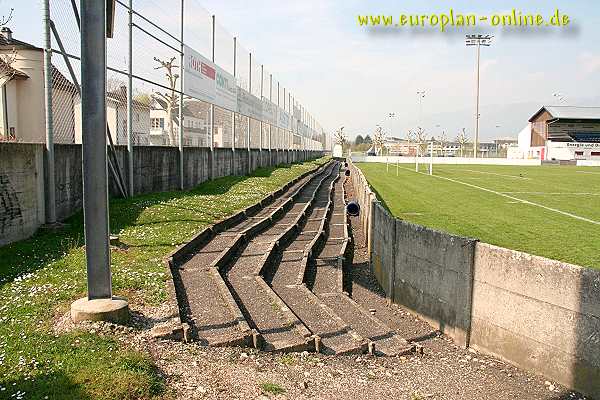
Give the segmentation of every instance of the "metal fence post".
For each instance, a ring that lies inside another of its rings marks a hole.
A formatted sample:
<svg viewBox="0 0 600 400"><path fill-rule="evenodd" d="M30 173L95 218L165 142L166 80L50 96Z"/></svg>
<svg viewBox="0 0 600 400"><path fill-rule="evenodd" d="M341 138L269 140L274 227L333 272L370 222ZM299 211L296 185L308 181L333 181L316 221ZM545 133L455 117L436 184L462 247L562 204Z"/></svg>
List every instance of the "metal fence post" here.
<svg viewBox="0 0 600 400"><path fill-rule="evenodd" d="M133 9L132 0L129 0L128 20L128 77L127 100L127 146L128 168L128 181L129 195L133 196L134 192L133 169L134 164L133 159L133 93L132 94L133 86Z"/></svg>
<svg viewBox="0 0 600 400"><path fill-rule="evenodd" d="M215 113L215 106L211 102L210 107L210 180L214 180L214 159L215 161L214 152L214 141L215 119L214 117ZM212 56L211 60L214 64L215 60L215 16L213 13L212 18Z"/></svg>
<svg viewBox="0 0 600 400"><path fill-rule="evenodd" d="M236 120L236 112L234 109L232 112L232 143L231 147L232 151L231 175L236 175L235 151L235 142ZM237 59L236 55L237 47L237 39L235 36L233 39L233 68L234 84L238 85L236 81L237 73Z"/></svg>
<svg viewBox="0 0 600 400"><path fill-rule="evenodd" d="M273 125L269 123L268 147L269 157L269 166L272 166L272 153L271 155L272 147L271 139L272 135L272 131ZM269 88L269 94L270 108L272 105L272 74L270 74L269 79L270 77Z"/></svg>
<svg viewBox="0 0 600 400"><path fill-rule="evenodd" d="M84 215L88 292L88 299L110 299L112 295L110 263L108 206L106 115L106 73L105 2L95 1L82 1L81 6L81 65L82 99L82 128Z"/></svg>
<svg viewBox="0 0 600 400"><path fill-rule="evenodd" d="M52 88L52 66L51 57L52 53L51 44L51 30L50 9L49 0L44 0L43 7L44 41L45 39L44 50L44 80L45 102L45 144L46 156L45 160L46 180L45 190L46 194L46 204L45 211L46 221L49 225L56 223L55 177L54 143L53 132Z"/></svg>
<svg viewBox="0 0 600 400"><path fill-rule="evenodd" d="M251 134L250 130L251 126L250 116L247 119L247 137L248 159L248 176L252 173L251 143L250 145ZM253 53L249 52L249 81L248 90L251 96L252 93L251 89L252 87L252 54Z"/></svg>
<svg viewBox="0 0 600 400"><path fill-rule="evenodd" d="M263 134L264 124L261 117L259 122L260 126L259 154L259 167L262 167L262 160L263 138ZM264 66L265 65L261 64L260 83L260 98L261 104L263 101L263 94Z"/></svg>
<svg viewBox="0 0 600 400"><path fill-rule="evenodd" d="M181 191L185 189L184 147L183 143L184 139L184 116L183 112L184 102L184 70L185 72L184 59L184 0L181 0L180 13L180 91L178 112L179 126L178 138L179 140L178 146L179 150L179 167L180 187Z"/></svg>

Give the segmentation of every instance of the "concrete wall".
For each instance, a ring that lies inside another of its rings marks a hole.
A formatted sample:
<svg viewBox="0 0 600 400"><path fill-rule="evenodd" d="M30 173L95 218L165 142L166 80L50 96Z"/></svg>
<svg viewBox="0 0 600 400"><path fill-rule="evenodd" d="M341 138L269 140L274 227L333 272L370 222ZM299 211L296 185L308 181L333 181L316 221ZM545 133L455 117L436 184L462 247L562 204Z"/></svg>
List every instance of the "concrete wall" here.
<svg viewBox="0 0 600 400"><path fill-rule="evenodd" d="M46 207L44 185L45 181L44 158L44 146L40 144L0 143L0 246L29 237L45 222L45 213ZM133 167L134 191L136 195L155 192L179 190L179 153L177 148L162 146L135 146L133 154ZM81 145L73 144L56 144L55 149L55 189L57 219L62 221L81 209L83 198ZM209 148L187 147L184 150L184 185L188 190L210 179L211 156ZM232 150L227 148L214 148L213 171L215 178L231 175L242 175L248 173L248 151L243 149ZM254 170L259 166L259 156L262 161L262 166L276 165L289 160L298 161L320 157L322 153L317 151L313 152L283 151L275 152L252 150ZM127 186L128 177L127 150L125 146L115 146L115 152ZM109 172L109 192L111 196L118 196L119 192L116 182Z"/></svg>
<svg viewBox="0 0 600 400"><path fill-rule="evenodd" d="M350 163L355 196L361 207L369 243L372 270L390 299L409 308L462 345L470 346L542 375L600 400L600 271L594 270L499 247L437 231L394 218L374 197L361 171Z"/></svg>
<svg viewBox="0 0 600 400"><path fill-rule="evenodd" d="M393 237L395 244L388 243L388 247L393 248L396 254L395 263L392 268L393 284L391 284L393 301L406 306L416 312L433 326L451 337L462 346L468 346L469 337L473 272L473 262L475 247L474 240L444 233L396 219L396 233ZM373 235L373 241L377 236Z"/></svg>
<svg viewBox="0 0 600 400"><path fill-rule="evenodd" d="M541 165L541 160L537 159L519 159L497 158L479 158L457 157L433 157L433 164L463 165L467 164L474 165L508 165L531 166L536 166ZM415 164L415 157L405 156L374 156L352 155L352 161L356 163L359 162L395 163L397 162L403 164ZM419 157L419 164L430 164L430 157Z"/></svg>
<svg viewBox="0 0 600 400"><path fill-rule="evenodd" d="M471 346L478 349L498 356L523 368L540 373L567 386L600 399L600 272L589 269L482 243L476 245L474 273Z"/></svg>
<svg viewBox="0 0 600 400"><path fill-rule="evenodd" d="M0 246L5 245L15 240L30 236L45 221L44 195L43 154L43 145L36 144L0 143Z"/></svg>

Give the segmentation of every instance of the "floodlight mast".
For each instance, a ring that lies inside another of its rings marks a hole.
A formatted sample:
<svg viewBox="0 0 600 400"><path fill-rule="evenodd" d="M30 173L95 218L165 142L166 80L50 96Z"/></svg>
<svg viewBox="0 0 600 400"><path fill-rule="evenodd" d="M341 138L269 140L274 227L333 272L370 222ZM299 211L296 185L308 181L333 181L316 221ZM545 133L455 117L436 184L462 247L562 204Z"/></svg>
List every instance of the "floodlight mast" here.
<svg viewBox="0 0 600 400"><path fill-rule="evenodd" d="M480 46L490 46L492 41L493 35L470 34L472 35L466 35L466 46L477 46L476 76L476 101L475 130L474 146L473 147L474 158L477 158L479 143L479 120L480 116L479 111L480 85Z"/></svg>

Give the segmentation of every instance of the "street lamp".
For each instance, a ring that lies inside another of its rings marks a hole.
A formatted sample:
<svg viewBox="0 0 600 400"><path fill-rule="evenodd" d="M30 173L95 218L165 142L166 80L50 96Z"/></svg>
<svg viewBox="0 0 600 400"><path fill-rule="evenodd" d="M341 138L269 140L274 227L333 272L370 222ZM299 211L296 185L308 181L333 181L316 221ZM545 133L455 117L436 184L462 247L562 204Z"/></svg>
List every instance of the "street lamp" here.
<svg viewBox="0 0 600 400"><path fill-rule="evenodd" d="M472 34L470 35L466 35L466 46L477 46L477 56L476 79L476 113L475 120L476 124L474 144L474 157L477 158L478 149L479 143L479 100L480 78L480 47L483 46L490 47L493 36L491 35Z"/></svg>

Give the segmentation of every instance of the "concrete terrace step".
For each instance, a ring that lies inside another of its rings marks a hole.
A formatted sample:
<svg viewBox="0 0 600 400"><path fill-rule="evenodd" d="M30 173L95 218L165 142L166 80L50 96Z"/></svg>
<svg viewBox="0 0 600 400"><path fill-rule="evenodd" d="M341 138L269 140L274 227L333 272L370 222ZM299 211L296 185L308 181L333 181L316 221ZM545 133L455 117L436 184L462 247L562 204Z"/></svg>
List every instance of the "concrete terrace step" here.
<svg viewBox="0 0 600 400"><path fill-rule="evenodd" d="M378 355L393 356L405 354L412 352L415 346L413 346L373 315L358 304L347 295L343 293L321 293L316 295L332 310L343 319L348 322L350 326L357 334L370 340L374 348L374 354Z"/></svg>
<svg viewBox="0 0 600 400"><path fill-rule="evenodd" d="M305 286L303 282L309 255L315 247L324 230L327 220L328 209L331 205L330 197L334 183L339 177L339 168L334 175L328 178L319 189L309 207L309 211L304 221L300 234L285 250L278 249L279 260L271 274L267 274L266 278L275 292L317 338L316 345L316 350L326 354L353 354L366 352L368 347L367 341L355 333L348 325Z"/></svg>
<svg viewBox="0 0 600 400"><path fill-rule="evenodd" d="M304 208L309 204L302 202L307 193L312 197L322 183L331 174L333 164L318 177L305 186L286 203L281 206L284 210L278 217L271 220L271 225L260 232L226 265L222 269L224 278L238 305L251 327L256 330L260 338L260 347L269 351L297 351L314 349L315 345L311 333L297 317L267 284L259 274L263 269L277 243L286 235L294 230L296 225L303 214L303 208L296 207L302 204ZM280 220L285 220L285 224L280 226Z"/></svg>
<svg viewBox="0 0 600 400"><path fill-rule="evenodd" d="M227 262L248 237L261 227L269 224L273 214L304 187L324 174L326 168L321 167L312 173L293 181L280 190L268 196L259 203L241 212L202 231L189 242L172 253L171 263L182 319L190 325L193 337L210 346L240 345L251 345L253 341L253 334L241 311L219 272L218 267ZM268 209L264 206L274 207Z"/></svg>

